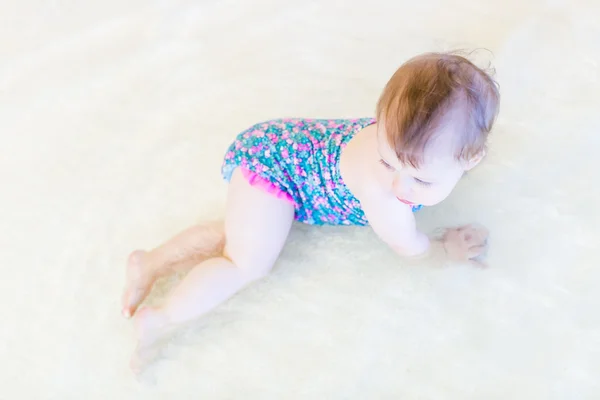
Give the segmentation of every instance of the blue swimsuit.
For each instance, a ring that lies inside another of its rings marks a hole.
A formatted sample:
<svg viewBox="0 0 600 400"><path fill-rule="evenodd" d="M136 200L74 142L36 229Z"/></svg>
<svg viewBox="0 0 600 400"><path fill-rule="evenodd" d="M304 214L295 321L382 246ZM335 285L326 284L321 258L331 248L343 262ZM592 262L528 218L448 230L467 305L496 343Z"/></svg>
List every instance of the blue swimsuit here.
<svg viewBox="0 0 600 400"><path fill-rule="evenodd" d="M257 124L240 133L226 152L222 168L222 173L225 180L229 181L234 170L241 167L246 177L252 182L259 181L270 186L274 194L287 199L295 205L295 219L300 222L318 225L369 225L358 200L345 185L339 171L340 152L357 132L377 121L372 118L355 119L278 119ZM422 206L413 206L413 211L419 210Z"/></svg>

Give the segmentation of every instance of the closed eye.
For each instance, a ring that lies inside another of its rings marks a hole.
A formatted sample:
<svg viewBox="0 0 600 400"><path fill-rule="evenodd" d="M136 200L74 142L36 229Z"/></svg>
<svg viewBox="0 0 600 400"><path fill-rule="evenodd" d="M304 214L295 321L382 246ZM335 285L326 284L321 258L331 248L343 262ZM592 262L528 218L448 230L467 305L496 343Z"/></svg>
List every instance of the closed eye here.
<svg viewBox="0 0 600 400"><path fill-rule="evenodd" d="M394 168L385 161L382 159L380 159L379 162L382 165L387 169L390 170L394 170Z"/></svg>
<svg viewBox="0 0 600 400"><path fill-rule="evenodd" d="M433 183L430 182L428 182L418 179L419 178L414 178L415 181L419 184L423 186L429 186Z"/></svg>

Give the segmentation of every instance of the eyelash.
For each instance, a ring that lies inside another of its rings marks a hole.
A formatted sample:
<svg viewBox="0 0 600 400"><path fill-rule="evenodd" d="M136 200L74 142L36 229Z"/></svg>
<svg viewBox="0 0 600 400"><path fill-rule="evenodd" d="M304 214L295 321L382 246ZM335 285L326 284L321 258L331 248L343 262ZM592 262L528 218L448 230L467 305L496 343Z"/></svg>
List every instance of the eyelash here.
<svg viewBox="0 0 600 400"><path fill-rule="evenodd" d="M380 158L379 163L382 165L387 169L389 170L393 170L393 168L386 162L382 159L381 160Z"/></svg>
<svg viewBox="0 0 600 400"><path fill-rule="evenodd" d="M431 183L430 182L426 182L421 180L417 178L414 178L415 181L419 184L426 187L431 185Z"/></svg>
<svg viewBox="0 0 600 400"><path fill-rule="evenodd" d="M417 178L412 178L420 185L426 187L431 186L431 184L432 183L423 181ZM391 171L395 170L394 169L394 168L382 159L380 159L379 162L382 165L387 169Z"/></svg>

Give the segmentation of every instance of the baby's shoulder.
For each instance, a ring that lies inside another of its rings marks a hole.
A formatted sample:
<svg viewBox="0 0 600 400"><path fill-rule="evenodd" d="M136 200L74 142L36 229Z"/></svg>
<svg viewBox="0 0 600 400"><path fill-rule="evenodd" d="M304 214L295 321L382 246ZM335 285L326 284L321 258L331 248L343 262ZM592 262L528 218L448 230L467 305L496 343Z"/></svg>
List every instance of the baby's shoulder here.
<svg viewBox="0 0 600 400"><path fill-rule="evenodd" d="M340 172L343 182L360 202L362 198L375 196L378 192L378 188L372 177L372 158L365 150L367 144L357 138L353 138L350 142L342 151L340 157Z"/></svg>

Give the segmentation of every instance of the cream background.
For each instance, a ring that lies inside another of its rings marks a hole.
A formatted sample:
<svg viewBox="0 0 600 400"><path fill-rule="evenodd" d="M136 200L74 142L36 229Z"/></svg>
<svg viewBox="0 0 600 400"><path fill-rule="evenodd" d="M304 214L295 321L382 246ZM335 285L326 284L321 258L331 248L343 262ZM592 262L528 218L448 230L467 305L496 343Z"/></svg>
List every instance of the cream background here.
<svg viewBox="0 0 600 400"><path fill-rule="evenodd" d="M64 1L0 1L0 115L1 243L0 317L0 399L529 399L598 399L600 366L599 219L599 101L600 7L598 1L382 1L276 1L272 0ZM133 344L130 324L118 315L125 256L136 247L150 248L201 218L222 215L225 187L218 172L223 151L237 132L260 120L284 116L335 117L370 116L381 87L400 63L419 52L457 48L492 49L503 96L501 113L485 163L469 175L443 205L419 212L419 224L428 232L439 226L477 221L492 230L489 270L410 268L388 251L368 229L295 227L279 264L269 279L250 288L171 341L162 358L136 382L126 367Z"/></svg>

